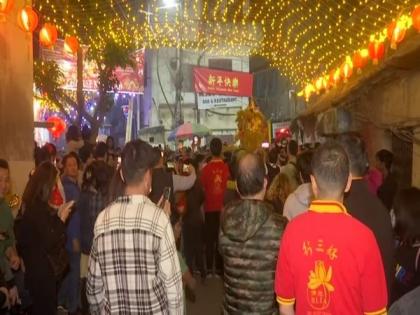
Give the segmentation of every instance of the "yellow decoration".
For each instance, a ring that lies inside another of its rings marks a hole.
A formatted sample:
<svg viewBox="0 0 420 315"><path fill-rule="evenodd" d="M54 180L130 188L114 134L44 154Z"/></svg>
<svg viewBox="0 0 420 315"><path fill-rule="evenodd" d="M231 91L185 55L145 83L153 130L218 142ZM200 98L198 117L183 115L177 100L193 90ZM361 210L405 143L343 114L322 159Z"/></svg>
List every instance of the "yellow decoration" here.
<svg viewBox="0 0 420 315"><path fill-rule="evenodd" d="M240 140L241 147L248 151L252 152L260 148L262 143L268 140L269 137L268 132L268 124L266 119L263 114L258 108L253 100L251 100L249 106L245 109L241 110L237 113L237 117L236 121L238 126L237 139Z"/></svg>
<svg viewBox="0 0 420 315"><path fill-rule="evenodd" d="M138 1L118 0L78 0L70 1L48 0L37 0L37 9L46 21L56 24L61 34L78 36L83 44L91 45L98 50L105 44L107 38L112 38L119 44L128 46L132 44L147 48L176 47L225 56L240 56L259 55L268 59L271 65L277 68L294 83L303 88L305 83L326 74L343 63L345 57L366 46L371 34L385 40L387 25L402 13L410 13L419 0L383 0L377 1L357 0L353 1L343 0L316 1L312 0L264 0L260 1L238 0L176 0L181 5L171 8L164 8L162 0Z"/></svg>

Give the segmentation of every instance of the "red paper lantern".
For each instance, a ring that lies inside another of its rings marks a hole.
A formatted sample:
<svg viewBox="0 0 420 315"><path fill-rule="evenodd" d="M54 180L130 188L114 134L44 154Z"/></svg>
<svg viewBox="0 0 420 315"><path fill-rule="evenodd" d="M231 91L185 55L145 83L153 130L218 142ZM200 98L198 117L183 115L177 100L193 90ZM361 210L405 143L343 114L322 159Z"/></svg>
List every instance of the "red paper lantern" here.
<svg viewBox="0 0 420 315"><path fill-rule="evenodd" d="M404 26L400 23L393 21L388 27L387 31L387 35L389 40L391 44L390 46L392 49L396 49L398 44L404 39L406 34L406 30Z"/></svg>
<svg viewBox="0 0 420 315"><path fill-rule="evenodd" d="M67 36L65 39L64 46L64 50L68 53L74 55L76 54L79 47L79 43L77 38L74 36Z"/></svg>
<svg viewBox="0 0 420 315"><path fill-rule="evenodd" d="M385 50L384 43L379 41L374 40L369 43L368 51L369 49L369 55L373 62L373 64L377 65L380 59L382 59L384 56Z"/></svg>
<svg viewBox="0 0 420 315"><path fill-rule="evenodd" d="M413 11L412 14L412 22L413 26L416 30L420 32L420 5L417 5Z"/></svg>
<svg viewBox="0 0 420 315"><path fill-rule="evenodd" d="M354 54L353 59L353 63L355 68L357 69L358 73L360 73L362 68L363 69L366 66L369 59L369 51L366 49L361 49L363 50L359 50Z"/></svg>
<svg viewBox="0 0 420 315"><path fill-rule="evenodd" d="M0 15L9 13L11 10L13 6L13 0L0 0Z"/></svg>
<svg viewBox="0 0 420 315"><path fill-rule="evenodd" d="M58 34L57 29L55 25L49 23L45 23L39 34L40 41L42 45L48 48L52 47L55 43L57 39Z"/></svg>
<svg viewBox="0 0 420 315"><path fill-rule="evenodd" d="M351 76L353 72L353 63L350 57L348 56L347 55L346 60L341 67L340 72L341 76L343 79L344 83L346 83Z"/></svg>
<svg viewBox="0 0 420 315"><path fill-rule="evenodd" d="M46 121L53 124L53 126L48 128L49 130L52 134L54 138L59 138L65 131L67 126L66 125L65 121L59 117L55 116L50 116Z"/></svg>
<svg viewBox="0 0 420 315"><path fill-rule="evenodd" d="M18 26L24 31L32 33L36 28L38 24L38 16L31 6L25 6L25 7L21 9L18 13L17 19L18 21Z"/></svg>

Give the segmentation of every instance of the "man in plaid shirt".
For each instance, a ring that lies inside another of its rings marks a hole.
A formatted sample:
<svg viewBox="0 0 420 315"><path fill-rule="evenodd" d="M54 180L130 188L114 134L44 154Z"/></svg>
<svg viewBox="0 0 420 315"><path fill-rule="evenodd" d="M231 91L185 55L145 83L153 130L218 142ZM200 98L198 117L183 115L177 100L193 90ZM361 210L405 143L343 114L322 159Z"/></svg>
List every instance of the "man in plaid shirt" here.
<svg viewBox="0 0 420 315"><path fill-rule="evenodd" d="M151 187L151 171L157 160L150 145L140 140L136 140L127 144L123 152L120 174L124 189L124 195L118 198L99 215L95 225L93 246L90 254L87 290L87 295L92 314L184 314L182 278L172 228L168 216L146 197Z"/></svg>

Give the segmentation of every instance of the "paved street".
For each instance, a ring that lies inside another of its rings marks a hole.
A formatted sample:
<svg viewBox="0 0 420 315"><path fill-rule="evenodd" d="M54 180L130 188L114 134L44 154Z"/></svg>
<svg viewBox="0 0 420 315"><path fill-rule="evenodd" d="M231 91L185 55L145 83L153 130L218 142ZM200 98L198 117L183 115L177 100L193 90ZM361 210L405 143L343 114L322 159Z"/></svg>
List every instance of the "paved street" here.
<svg viewBox="0 0 420 315"><path fill-rule="evenodd" d="M198 282L196 292L197 298L195 304L187 302L187 315L219 315L221 312L221 306L223 294L223 285L221 279L217 278L210 278L205 281L207 282L203 286L199 280Z"/></svg>

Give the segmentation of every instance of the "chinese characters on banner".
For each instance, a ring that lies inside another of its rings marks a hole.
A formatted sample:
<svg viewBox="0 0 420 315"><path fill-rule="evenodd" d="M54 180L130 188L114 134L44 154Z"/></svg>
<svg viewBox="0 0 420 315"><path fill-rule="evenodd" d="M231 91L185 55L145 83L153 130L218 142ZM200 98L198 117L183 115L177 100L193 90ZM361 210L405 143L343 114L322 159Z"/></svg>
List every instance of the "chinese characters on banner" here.
<svg viewBox="0 0 420 315"><path fill-rule="evenodd" d="M43 60L51 60L57 63L64 75L64 81L62 85L62 89L73 90L77 90L77 60L75 56L66 53L63 48L64 44L64 40L58 40L53 50L46 48L41 48L40 55ZM143 93L144 91L144 49L136 51L133 57L136 61L135 68L127 67L126 69L118 68L115 70L115 74L119 82L118 92ZM95 63L86 59L84 60L83 79L83 87L85 91L97 91L97 71ZM87 50L86 45L83 49L83 55L86 56Z"/></svg>
<svg viewBox="0 0 420 315"><path fill-rule="evenodd" d="M194 67L194 84L195 92L198 93L234 96L252 97L253 83L253 78L252 74L241 72L233 72L210 69L206 68Z"/></svg>

